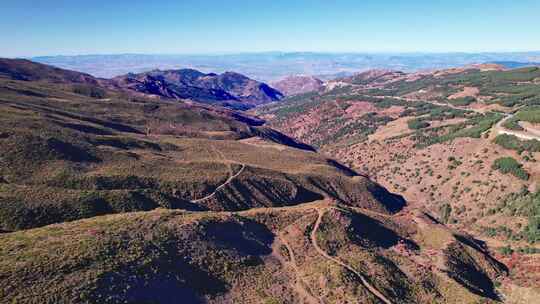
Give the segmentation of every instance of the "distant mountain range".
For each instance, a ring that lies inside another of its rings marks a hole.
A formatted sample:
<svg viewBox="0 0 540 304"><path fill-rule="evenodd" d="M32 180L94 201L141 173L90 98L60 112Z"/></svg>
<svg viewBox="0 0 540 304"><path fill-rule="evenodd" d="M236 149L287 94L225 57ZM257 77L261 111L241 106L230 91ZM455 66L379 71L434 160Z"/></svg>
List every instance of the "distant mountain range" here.
<svg viewBox="0 0 540 304"><path fill-rule="evenodd" d="M501 61L524 62L540 62L540 51L538 52L487 53L325 53L303 52L277 52L210 55L160 55L138 54L96 55L35 57L31 60L60 67L83 72L99 77L109 78L131 72L135 73L146 72L158 68L164 70L186 68L196 69L204 73L217 72L236 71L256 80L266 82L272 82L291 75L312 75L324 80L350 75L354 73L372 69L389 69L410 72L422 70L430 70Z"/></svg>
<svg viewBox="0 0 540 304"><path fill-rule="evenodd" d="M97 78L88 74L58 68L22 59L0 59L0 76L6 76L14 80L35 81L45 81L57 83L78 83L86 87L77 89L99 96L99 90L110 89L122 91L131 95L151 96L172 99L188 99L202 103L219 105L235 109L244 110L263 104L279 100L284 97L282 93L266 84L251 79L241 74L230 72L226 72L220 75L212 73L207 74L191 69L169 70L158 70L137 74L132 73L116 77L111 79Z"/></svg>
<svg viewBox="0 0 540 304"><path fill-rule="evenodd" d="M157 95L163 97L177 99L192 99L200 102L220 104L238 109L246 109L258 105L280 100L283 96L283 94L264 83L258 82L238 73L230 72L226 72L220 75L212 73L207 74L191 69L181 69L179 70L168 70L164 71L158 70L137 74L129 74L113 78L108 82L114 87L120 89L126 89L146 94Z"/></svg>
<svg viewBox="0 0 540 304"><path fill-rule="evenodd" d="M533 66L540 66L540 61L538 62L527 62L509 61L494 61L496 62L491 62L505 67L506 68L512 69L524 67Z"/></svg>

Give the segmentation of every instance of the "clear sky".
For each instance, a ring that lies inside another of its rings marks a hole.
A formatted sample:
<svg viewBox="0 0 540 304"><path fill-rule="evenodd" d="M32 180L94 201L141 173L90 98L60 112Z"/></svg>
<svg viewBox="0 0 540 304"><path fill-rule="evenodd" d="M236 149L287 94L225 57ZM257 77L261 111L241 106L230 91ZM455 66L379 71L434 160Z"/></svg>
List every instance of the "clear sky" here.
<svg viewBox="0 0 540 304"><path fill-rule="evenodd" d="M0 57L55 55L131 53L165 53L169 54L280 51L369 52L523 51L540 49L540 0L534 0L362 0L264 0L180 0L176 1L102 0L85 1L73 0L0 0Z"/></svg>

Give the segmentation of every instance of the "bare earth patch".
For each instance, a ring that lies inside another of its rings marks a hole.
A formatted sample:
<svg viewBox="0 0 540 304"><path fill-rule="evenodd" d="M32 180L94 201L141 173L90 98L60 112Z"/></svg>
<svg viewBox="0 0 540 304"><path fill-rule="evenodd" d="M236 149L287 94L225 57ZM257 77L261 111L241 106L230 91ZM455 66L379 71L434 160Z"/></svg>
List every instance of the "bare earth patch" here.
<svg viewBox="0 0 540 304"><path fill-rule="evenodd" d="M462 91L454 94L448 97L450 99L455 99L467 97L474 97L478 96L479 92L480 92L478 88L474 87L464 87Z"/></svg>

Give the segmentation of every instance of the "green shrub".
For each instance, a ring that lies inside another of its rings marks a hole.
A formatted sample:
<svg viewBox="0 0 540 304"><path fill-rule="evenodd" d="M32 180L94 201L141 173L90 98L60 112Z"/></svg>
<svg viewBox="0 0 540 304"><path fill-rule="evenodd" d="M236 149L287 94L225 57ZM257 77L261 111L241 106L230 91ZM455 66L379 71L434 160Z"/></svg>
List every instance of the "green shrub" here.
<svg viewBox="0 0 540 304"><path fill-rule="evenodd" d="M503 255L510 255L515 251L509 246L504 246L506 247L501 247L500 249L500 253Z"/></svg>
<svg viewBox="0 0 540 304"><path fill-rule="evenodd" d="M487 131L502 118L502 115L497 113L489 113L482 115L478 115L469 119L468 121L458 124L444 127L432 128L431 131L439 131L444 129L448 129L447 133L439 136L430 134L422 134L422 132L418 132L413 138L416 142L416 148L423 148L434 144L441 143L464 137L476 138L480 138L483 133Z"/></svg>
<svg viewBox="0 0 540 304"><path fill-rule="evenodd" d="M525 130L518 124L519 120L517 117L513 117L504 122L503 127L510 130L520 131Z"/></svg>
<svg viewBox="0 0 540 304"><path fill-rule="evenodd" d="M471 96L467 96L467 97L458 98L449 100L449 103L455 106L467 106L474 102L476 102L476 98Z"/></svg>
<svg viewBox="0 0 540 304"><path fill-rule="evenodd" d="M515 116L518 120L525 121L533 123L540 123L540 107L536 106L534 107L527 107L519 111Z"/></svg>
<svg viewBox="0 0 540 304"><path fill-rule="evenodd" d="M513 135L505 134L500 134L495 139L495 143L501 146L506 149L518 151L520 154L524 151L533 152L540 152L540 141L536 140L521 140L517 137Z"/></svg>
<svg viewBox="0 0 540 304"><path fill-rule="evenodd" d="M107 95L105 90L101 88L91 85L87 85L79 84L81 85L76 85L72 88L74 93L94 98L101 99L105 98Z"/></svg>
<svg viewBox="0 0 540 304"><path fill-rule="evenodd" d="M524 239L531 243L540 242L540 192L530 193L525 186L520 192L510 194L505 198L504 203L508 211L515 216L522 216L528 218L528 223L524 228L521 234Z"/></svg>
<svg viewBox="0 0 540 304"><path fill-rule="evenodd" d="M492 168L499 171L504 174L508 174L509 173L523 180L529 180L529 174L523 169L521 164L518 161L511 157L504 157L498 159L493 163Z"/></svg>
<svg viewBox="0 0 540 304"><path fill-rule="evenodd" d="M407 122L408 124L409 129L415 130L420 129L426 128L430 126L430 123L427 122L420 119L412 119Z"/></svg>

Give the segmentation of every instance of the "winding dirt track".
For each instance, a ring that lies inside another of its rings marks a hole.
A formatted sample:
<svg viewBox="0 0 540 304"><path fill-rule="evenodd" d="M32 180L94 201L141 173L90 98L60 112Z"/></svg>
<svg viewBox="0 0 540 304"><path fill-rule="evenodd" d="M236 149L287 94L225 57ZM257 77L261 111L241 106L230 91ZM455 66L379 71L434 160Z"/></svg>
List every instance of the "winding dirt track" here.
<svg viewBox="0 0 540 304"><path fill-rule="evenodd" d="M515 131L509 130L504 128L503 124L508 120L514 116L513 114L509 115L508 115L496 124L493 129L497 134L503 134L512 135L525 140L539 140L540 142L540 135L538 135L534 132L538 132L536 130L532 130L524 127L524 131Z"/></svg>
<svg viewBox="0 0 540 304"><path fill-rule="evenodd" d="M296 277L296 284L292 287L296 292L304 297L308 304L313 304L320 303L325 304L322 298L317 299L311 292L304 281L302 277L299 269L297 265L293 249L282 235L278 232L278 238L281 244L283 244L287 250L292 268Z"/></svg>
<svg viewBox="0 0 540 304"><path fill-rule="evenodd" d="M493 126L492 130L497 134L502 134L513 135L521 139L528 140L540 140L540 131L522 126L524 129L524 131L515 131L506 129L502 126L506 121L514 116L514 114L504 114L507 116ZM471 111L476 113L485 114L485 112L481 110L477 109L462 107L458 107L451 104L442 103L435 101L425 101L433 104L438 106L447 107L454 109L461 110ZM380 98L392 98L401 100L414 102L415 101L424 101L424 100L394 96L374 96Z"/></svg>
<svg viewBox="0 0 540 304"><path fill-rule="evenodd" d="M192 203L197 203L211 198L216 195L217 192L221 189L225 187L230 183L237 177L242 173L245 168L245 164L241 164L241 166L240 170L233 175L229 176L229 178L223 183L217 187L216 188L213 192L206 196L202 198L194 200L191 200Z"/></svg>
<svg viewBox="0 0 540 304"><path fill-rule="evenodd" d="M363 275L355 270L353 267L345 263L340 260L329 255L321 248L318 245L316 239L316 234L321 222L326 209L317 209L318 217L316 221L313 229L310 235L311 241L314 247L319 254L327 259L332 261L337 264L345 268L356 275L361 281L364 287L376 297L381 301L387 304L392 304L392 302L386 298L386 297L367 281Z"/></svg>

